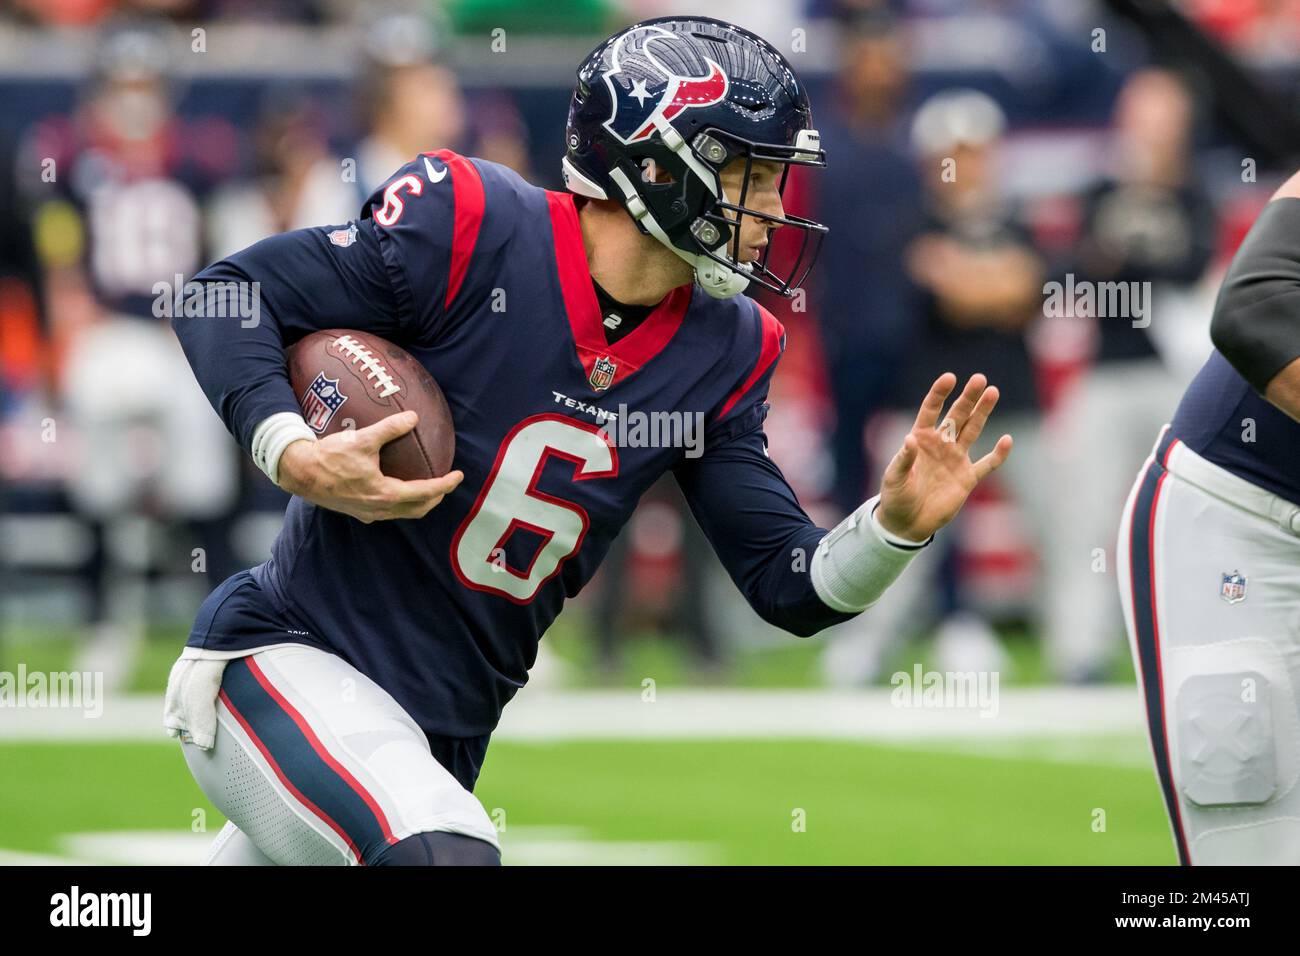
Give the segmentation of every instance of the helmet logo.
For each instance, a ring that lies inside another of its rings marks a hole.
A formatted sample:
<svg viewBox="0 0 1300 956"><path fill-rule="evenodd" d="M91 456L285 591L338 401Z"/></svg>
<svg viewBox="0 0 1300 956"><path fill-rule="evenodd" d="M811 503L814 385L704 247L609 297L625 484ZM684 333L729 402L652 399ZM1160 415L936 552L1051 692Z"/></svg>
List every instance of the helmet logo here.
<svg viewBox="0 0 1300 956"><path fill-rule="evenodd" d="M686 109L713 105L724 100L729 90L729 77L715 61L698 53L692 44L675 33L656 26L647 26L628 31L619 37L611 56L611 68L603 74L614 104L613 115L602 125L625 144L646 140L655 132L658 117L670 122ZM692 75L680 73L666 65L665 61L698 71Z"/></svg>

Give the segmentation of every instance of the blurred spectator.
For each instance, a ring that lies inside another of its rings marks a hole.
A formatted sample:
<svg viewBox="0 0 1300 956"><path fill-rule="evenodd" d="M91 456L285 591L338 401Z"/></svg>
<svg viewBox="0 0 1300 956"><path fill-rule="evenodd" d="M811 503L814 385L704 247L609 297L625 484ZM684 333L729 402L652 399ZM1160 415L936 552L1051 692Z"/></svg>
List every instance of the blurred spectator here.
<svg viewBox="0 0 1300 956"><path fill-rule="evenodd" d="M676 530L675 549L678 557L675 586L671 590L666 622L674 635L681 635L695 671L719 677L728 662L715 613L709 606L708 589L721 583L722 571L698 523L693 518L675 481L665 478L656 483L642 499L633 521L616 537L607 554L595 586L595 599L589 626L600 672L607 678L617 678L623 665L628 626L628 610L634 610L640 596L633 584L636 578L637 532L647 520L660 527L659 545Z"/></svg>
<svg viewBox="0 0 1300 956"><path fill-rule="evenodd" d="M818 198L815 218L830 227L818 264L818 311L836 415L832 444L835 467L834 502L846 514L874 492L866 479L877 470L868 463L864 434L868 419L895 399L898 372L912 345L920 301L904 266L904 252L920 228L921 186L907 147L904 102L908 87L907 54L902 31L892 19L881 15L861 15L845 22L832 100L815 116L829 160L812 185Z"/></svg>
<svg viewBox="0 0 1300 956"><path fill-rule="evenodd" d="M14 164L16 146L6 137L0 136L0 220L6 225L0 236L0 422L4 419L10 408L23 394L43 383L45 370L44 339L36 297L38 276L30 213L25 196L13 188L17 180ZM0 482L4 477L4 469L0 466Z"/></svg>
<svg viewBox="0 0 1300 956"><path fill-rule="evenodd" d="M19 476L10 472L14 458L8 444L18 438L8 434L8 423L18 417L23 404L35 398L45 383L44 336L41 329L35 292L37 276L30 217L23 198L15 189L14 148L8 138L0 135L0 221L6 224L0 235L0 521L11 506L9 484ZM0 555L0 641L4 640L7 621L3 612L8 594L7 555Z"/></svg>
<svg viewBox="0 0 1300 956"><path fill-rule="evenodd" d="M557 33L603 35L625 20L629 23L638 18L627 19L619 16L618 4L604 0L566 0L562 2L540 2L536 0L447 0L446 5L458 34L488 36L495 30L514 31L533 33Z"/></svg>
<svg viewBox="0 0 1300 956"><path fill-rule="evenodd" d="M344 180L340 159L331 154L318 120L316 104L302 92L272 87L264 97L260 118L252 136L254 158L252 179L222 187L210 204L207 222L209 259L220 259L273 234L294 229L345 222L356 215L360 206L354 186Z"/></svg>
<svg viewBox="0 0 1300 956"><path fill-rule="evenodd" d="M1219 36L1237 53L1260 65L1296 63L1300 58L1300 0L1184 0L1183 4L1195 20L1206 30Z"/></svg>
<svg viewBox="0 0 1300 956"><path fill-rule="evenodd" d="M292 21L306 23L319 22L330 3L326 0L9 0L8 5L17 13L31 20L61 26L93 25L118 15L139 16L183 22L198 20L210 21L220 19Z"/></svg>
<svg viewBox="0 0 1300 956"><path fill-rule="evenodd" d="M219 580L235 570L226 530L236 491L236 448L191 376L167 320L155 313L155 304L170 297L177 280L192 276L204 262L200 202L217 175L234 160L233 144L212 124L191 128L176 117L165 72L167 48L163 35L136 26L111 32L100 46L101 60L77 114L69 121L57 116L37 127L26 149L24 182L37 203L37 230L52 328L64 350L59 376L65 418L61 440L74 443L67 479L69 498L95 531L95 556L88 571L92 594L93 653L104 657L81 662L89 669L105 671L108 682L123 672L126 639L138 637L139 620L125 620L113 610L114 580L125 574L110 540L110 529L132 514L150 513L166 522L188 522L202 546L207 573Z"/></svg>
<svg viewBox="0 0 1300 956"><path fill-rule="evenodd" d="M1014 210L999 192L995 162L1006 119L995 102L980 92L957 90L938 93L920 108L913 124L913 141L923 169L926 224L907 252L908 271L923 293L921 328L905 358L893 410L878 433L878 473L900 446L930 385L943 371L955 372L959 389L973 373L983 372L1002 394L990 428L971 452L973 457L987 453L1001 434L1012 433L1017 446L999 474L1037 529L1047 522L1040 505L1043 488L1039 447L1040 415L1033 366L1024 334L1039 311L1043 266ZM955 552L964 515L943 531L871 611L833 630L823 661L826 678L837 683L862 683L875 677L892 642L938 622L936 649L940 670L998 670L1006 658L990 626L971 607L961 583Z"/></svg>
<svg viewBox="0 0 1300 956"><path fill-rule="evenodd" d="M436 59L438 52L431 26L420 17L394 16L379 21L370 29L365 46L367 60L362 109L369 133L357 147L357 182L361 203L396 170L421 153L442 148L459 148L465 125L465 110L455 73Z"/></svg>
<svg viewBox="0 0 1300 956"><path fill-rule="evenodd" d="M122 0L9 0L9 5L14 12L34 21L62 26L73 26L93 24L117 13L128 7ZM163 5L185 12L192 12L198 4L192 0L174 0Z"/></svg>
<svg viewBox="0 0 1300 956"><path fill-rule="evenodd" d="M509 92L495 91L478 96L473 103L471 128L473 143L470 151L473 156L504 165L518 173L525 179L534 182L530 156L530 146L527 127Z"/></svg>
<svg viewBox="0 0 1300 956"><path fill-rule="evenodd" d="M1096 567L1096 548L1111 557L1124 498L1154 436L1173 412L1185 383L1161 357L1153 334L1165 324L1179 322L1176 310L1187 308L1185 291L1205 273L1216 239L1215 212L1208 196L1193 174L1189 152L1195 107L1189 89L1173 73L1149 68L1134 74L1124 86L1115 106L1110 172L1085 195L1083 235L1074 271L1076 283L1121 283L1131 305L1123 314L1081 315L1098 329L1095 361L1062 396L1051 447L1057 497L1068 503L1051 523L1053 543L1046 557L1048 566L1050 663L1058 676L1079 682L1101 678L1118 647L1123 630L1113 576ZM1141 301L1146 309L1140 316L1132 306Z"/></svg>

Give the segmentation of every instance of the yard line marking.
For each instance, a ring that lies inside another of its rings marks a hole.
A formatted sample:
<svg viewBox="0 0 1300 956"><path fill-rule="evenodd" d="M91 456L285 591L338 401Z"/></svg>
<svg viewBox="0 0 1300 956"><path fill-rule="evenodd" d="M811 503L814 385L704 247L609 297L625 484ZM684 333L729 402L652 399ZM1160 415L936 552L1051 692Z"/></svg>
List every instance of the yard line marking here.
<svg viewBox="0 0 1300 956"><path fill-rule="evenodd" d="M996 717L985 717L975 708L909 708L893 706L889 687L860 690L758 690L723 688L676 687L660 684L654 702L643 701L641 688L585 690L525 688L506 710L493 739L523 741L626 739L783 739L802 738L897 742L949 739L972 741L1029 738L1071 739L1099 736L1143 735L1140 701L1132 685L1081 688L1044 686L1001 689ZM136 695L107 698L101 718L88 719L78 710L0 708L0 741L149 741L176 746L161 729L162 696Z"/></svg>

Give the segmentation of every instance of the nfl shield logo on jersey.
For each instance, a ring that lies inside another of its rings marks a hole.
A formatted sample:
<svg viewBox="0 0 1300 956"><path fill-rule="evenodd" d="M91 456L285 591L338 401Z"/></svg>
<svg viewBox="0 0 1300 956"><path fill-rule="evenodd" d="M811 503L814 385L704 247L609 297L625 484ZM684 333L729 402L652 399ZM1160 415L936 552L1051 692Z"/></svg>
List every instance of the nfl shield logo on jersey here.
<svg viewBox="0 0 1300 956"><path fill-rule="evenodd" d="M589 377L589 382L592 388L598 391L607 389L612 383L617 367L616 363L612 362L607 355L596 360Z"/></svg>
<svg viewBox="0 0 1300 956"><path fill-rule="evenodd" d="M1222 575L1220 595L1223 600L1230 604L1240 603L1246 597L1246 577L1235 571L1230 574L1226 573Z"/></svg>
<svg viewBox="0 0 1300 956"><path fill-rule="evenodd" d="M301 404L304 418L309 426L318 434L323 433L336 412L347 401L347 397L338 388L339 380L326 378L323 372L318 374L301 399Z"/></svg>
<svg viewBox="0 0 1300 956"><path fill-rule="evenodd" d="M354 243L357 238L357 227L354 223L349 225L346 229L338 229L331 231L328 235L330 242L336 246L347 247Z"/></svg>

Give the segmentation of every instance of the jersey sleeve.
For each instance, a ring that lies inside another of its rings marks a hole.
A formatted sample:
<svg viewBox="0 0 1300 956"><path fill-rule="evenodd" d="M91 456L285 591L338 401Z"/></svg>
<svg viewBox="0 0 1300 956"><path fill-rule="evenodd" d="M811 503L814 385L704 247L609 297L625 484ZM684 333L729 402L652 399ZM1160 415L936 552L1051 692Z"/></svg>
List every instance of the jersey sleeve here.
<svg viewBox="0 0 1300 956"><path fill-rule="evenodd" d="M1266 205L1237 251L1221 284L1211 320L1210 331L1213 344L1260 396L1264 395L1272 379L1300 355L1300 199L1280 196Z"/></svg>
<svg viewBox="0 0 1300 956"><path fill-rule="evenodd" d="M344 225L302 229L267 238L202 270L182 291L172 307L172 324L199 384L229 430L247 451L256 425L275 413L300 411L288 377L284 348L313 331L341 327L369 331L401 343L418 340L420 330L411 328L400 313L372 221L362 220Z"/></svg>
<svg viewBox="0 0 1300 956"><path fill-rule="evenodd" d="M831 609L816 593L809 571L816 546L828 532L810 520L778 466L768 456L764 425L769 407L767 394L784 346L784 329L772 314L754 302L759 325L753 363L706 425L703 454L696 458L682 458L674 473L692 512L733 581L757 613L769 623L803 637L855 616Z"/></svg>
<svg viewBox="0 0 1300 956"><path fill-rule="evenodd" d="M364 204L360 219L345 226L307 229L268 238L203 270L194 281L206 298L225 303L228 290L256 289L257 314L255 322L227 309L176 311L173 324L198 381L232 433L247 450L256 426L275 413L299 411L288 378L283 349L312 331L340 327L372 332L402 345L429 346L440 339L490 295L500 268L502 250L511 237L529 185L503 167L442 150L419 156L392 175Z"/></svg>
<svg viewBox="0 0 1300 956"><path fill-rule="evenodd" d="M693 514L728 573L753 609L766 621L789 632L805 637L855 615L833 610L817 595L809 572L815 550L826 533L807 516L778 466L767 456L767 442L760 419L751 429L718 445L707 445L700 458L681 460L674 473Z"/></svg>
<svg viewBox="0 0 1300 956"><path fill-rule="evenodd" d="M446 149L424 154L399 170L367 200L362 215L374 223L381 253L396 298L398 311L405 323L434 339L471 311L491 291L496 256L513 217L508 188L495 165L472 160Z"/></svg>
<svg viewBox="0 0 1300 956"><path fill-rule="evenodd" d="M745 300L754 310L750 320L756 324L755 332L745 344L747 362L742 368L743 377L736 381L723 401L706 422L705 441L709 444L723 444L732 437L747 433L762 424L767 412L767 399L771 381L785 346L785 331L778 319L756 301Z"/></svg>

